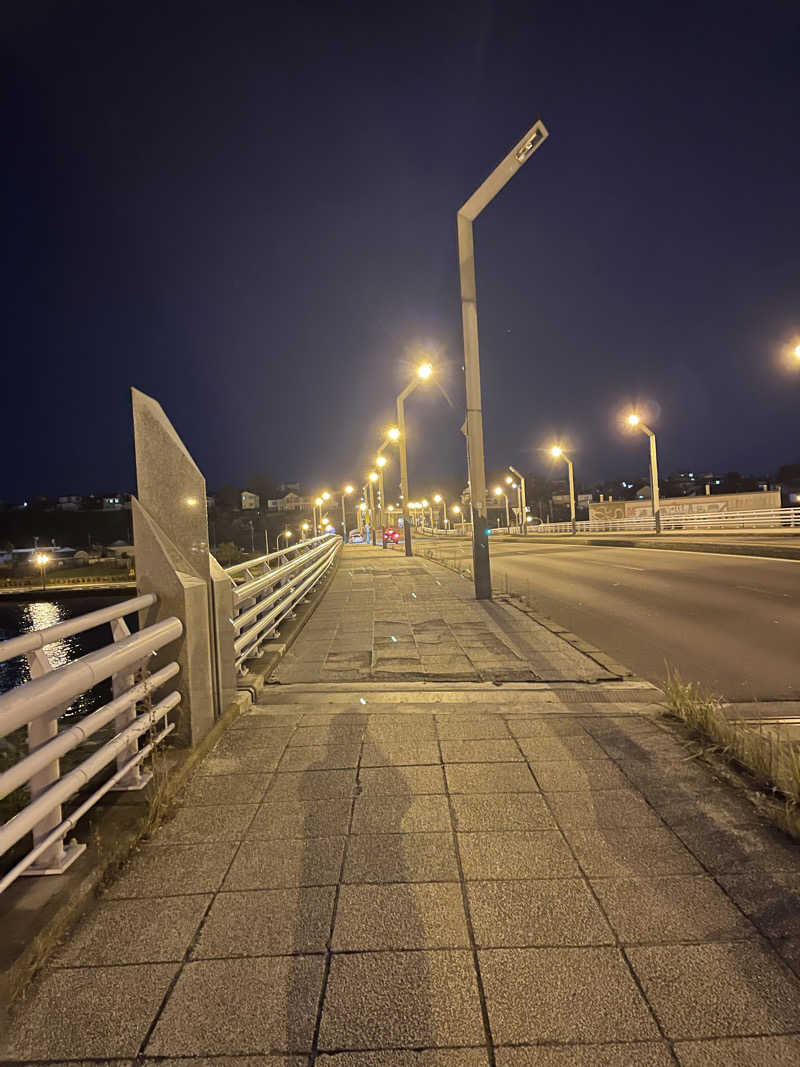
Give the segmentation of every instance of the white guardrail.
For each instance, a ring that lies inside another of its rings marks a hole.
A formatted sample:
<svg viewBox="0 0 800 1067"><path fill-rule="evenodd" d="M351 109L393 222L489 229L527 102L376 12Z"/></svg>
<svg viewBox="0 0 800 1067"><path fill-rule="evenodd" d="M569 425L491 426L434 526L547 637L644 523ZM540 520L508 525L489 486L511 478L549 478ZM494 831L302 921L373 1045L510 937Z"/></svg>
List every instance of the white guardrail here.
<svg viewBox="0 0 800 1067"><path fill-rule="evenodd" d="M151 675L146 667L150 657L183 634L183 624L173 616L131 634L124 618L153 605L157 598L150 593L0 643L0 663L25 655L31 679L0 696L0 739L27 727L27 753L0 774L0 800L27 785L29 795L23 807L0 827L0 858L30 834L32 847L0 878L0 893L21 875L61 874L87 846L65 839L81 817L110 789L140 789L152 775L142 773L140 764L175 727L165 718L180 702L180 694L174 690L154 703L152 695L178 674L178 664L172 661ZM112 643L57 668L52 667L44 650L51 643L111 623ZM112 679L112 700L59 733L59 718L75 698L106 679ZM60 759L113 721L113 736L62 777ZM115 772L75 808L67 818L62 818L62 805L114 761Z"/></svg>
<svg viewBox="0 0 800 1067"><path fill-rule="evenodd" d="M800 527L800 507L708 514L676 514L662 508L660 515L662 532L680 530L761 530ZM605 521L576 521L575 533L623 532L628 531L654 532L655 525L652 517ZM572 534L572 523L568 522L528 524L527 531L529 535ZM520 527L491 527L491 533L521 533ZM458 528L446 532L453 536L471 536L471 526L463 523L464 533ZM443 536L446 531L424 527L414 529L426 535Z"/></svg>
<svg viewBox="0 0 800 1067"><path fill-rule="evenodd" d="M234 628L234 657L237 670L242 674L245 670L245 662L258 655L263 642L274 635L281 621L292 614L294 606L318 583L333 563L342 542L341 536L329 534L297 543L284 549L226 568L226 572L233 586L234 615L232 620Z"/></svg>

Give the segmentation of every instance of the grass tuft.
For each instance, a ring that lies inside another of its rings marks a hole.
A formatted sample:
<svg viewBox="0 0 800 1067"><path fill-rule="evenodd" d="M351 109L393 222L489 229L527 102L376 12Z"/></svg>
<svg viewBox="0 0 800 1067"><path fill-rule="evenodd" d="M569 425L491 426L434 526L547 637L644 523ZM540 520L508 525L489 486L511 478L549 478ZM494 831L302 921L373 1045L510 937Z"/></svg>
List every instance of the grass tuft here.
<svg viewBox="0 0 800 1067"><path fill-rule="evenodd" d="M709 742L719 754L738 764L756 778L762 788L782 796L786 806L786 813L789 824L796 827L800 810L800 748L797 744L781 738L775 727L732 720L726 716L722 701L704 692L697 684L684 682L678 671L667 666L667 674L663 688L669 707L674 714Z"/></svg>

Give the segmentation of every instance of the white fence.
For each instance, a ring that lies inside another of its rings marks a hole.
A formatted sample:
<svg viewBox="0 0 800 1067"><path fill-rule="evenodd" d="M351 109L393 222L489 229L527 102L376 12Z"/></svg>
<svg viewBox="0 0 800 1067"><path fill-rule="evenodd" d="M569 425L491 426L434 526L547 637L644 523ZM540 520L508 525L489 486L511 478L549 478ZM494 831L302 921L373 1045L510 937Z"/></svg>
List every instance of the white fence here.
<svg viewBox="0 0 800 1067"><path fill-rule="evenodd" d="M246 661L258 655L263 642L275 634L280 623L320 580L333 563L343 540L338 535L330 534L297 543L282 550L225 569L233 586L234 618L234 655L237 671L244 673Z"/></svg>
<svg viewBox="0 0 800 1067"><path fill-rule="evenodd" d="M681 530L741 530L748 531L800 527L800 507L740 512L725 512L713 514L683 514L671 513L669 509L662 509L660 515L662 532ZM576 521L575 534L616 532L654 532L655 526L653 517L608 521ZM529 524L526 531L530 535L573 534L571 522L554 523ZM471 536L471 524L464 524L446 533L452 536ZM522 530L518 527L492 527L491 533L519 534ZM417 526L414 531L427 535L444 536L446 531Z"/></svg>
<svg viewBox="0 0 800 1067"><path fill-rule="evenodd" d="M20 810L0 828L0 858L31 833L31 847L0 880L0 893L20 875L62 873L86 846L64 840L80 819L109 789L140 789L152 775L142 773L140 764L175 725L165 720L181 699L174 689L155 703L152 695L178 674L178 664L172 661L151 675L146 667L150 657L183 634L183 624L173 616L131 634L124 618L152 606L158 598L149 593L0 643L0 663L25 655L31 679L0 696L0 739L27 727L27 752L0 775L0 800L27 785L29 796ZM44 650L50 644L110 622L113 642L62 666L53 669ZM73 700L107 678L112 682L112 700L59 733L59 719ZM113 721L113 736L62 777L60 759ZM115 771L66 818L62 818L62 805L114 761Z"/></svg>

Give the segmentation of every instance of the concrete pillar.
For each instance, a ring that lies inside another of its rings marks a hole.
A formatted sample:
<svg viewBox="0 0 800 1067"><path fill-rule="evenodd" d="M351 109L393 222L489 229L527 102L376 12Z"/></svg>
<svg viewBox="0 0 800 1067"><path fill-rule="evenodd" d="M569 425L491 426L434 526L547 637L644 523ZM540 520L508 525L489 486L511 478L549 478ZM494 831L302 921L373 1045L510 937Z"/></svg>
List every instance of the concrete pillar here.
<svg viewBox="0 0 800 1067"><path fill-rule="evenodd" d="M158 403L136 389L132 389L133 416L138 495L132 499L132 511L138 592L155 592L159 602L145 614L144 625L174 615L181 619L185 628L176 653L174 645L167 646L150 665L153 670L175 658L181 669L176 681L181 694L176 734L187 745L195 745L208 733L220 711L221 695L226 686L217 684L217 666L224 658L217 655L212 624L212 567L209 547L205 480Z"/></svg>

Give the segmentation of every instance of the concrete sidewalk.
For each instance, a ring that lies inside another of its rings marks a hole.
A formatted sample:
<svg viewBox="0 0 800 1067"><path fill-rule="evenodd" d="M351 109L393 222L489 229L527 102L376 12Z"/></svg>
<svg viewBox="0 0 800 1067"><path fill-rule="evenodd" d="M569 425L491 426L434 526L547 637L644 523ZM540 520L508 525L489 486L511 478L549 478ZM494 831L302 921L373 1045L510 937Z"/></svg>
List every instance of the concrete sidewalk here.
<svg viewBox="0 0 800 1067"><path fill-rule="evenodd" d="M800 1053L800 848L757 817L743 798L711 775L659 722L658 690L633 680L570 680L581 653L557 651L527 623L508 634L504 605L476 605L459 591L468 584L444 570L376 550L349 550L325 600L266 694L270 700L241 716L199 768L175 814L138 853L36 982L0 1048L0 1058L17 1063L281 1064L350 1067L532 1067L538 1065L797 1064ZM552 681L426 680L427 659L458 657L481 673L477 646L461 640L458 602L466 624L478 625L521 658L520 633L533 652L567 656L562 678ZM377 678L385 636L379 622L407 625L399 680ZM426 656L419 641L437 601L440 656ZM334 648L374 615L368 667L364 637L355 648ZM336 652L361 656L355 667L336 658ZM358 677L329 678L338 667Z"/></svg>

